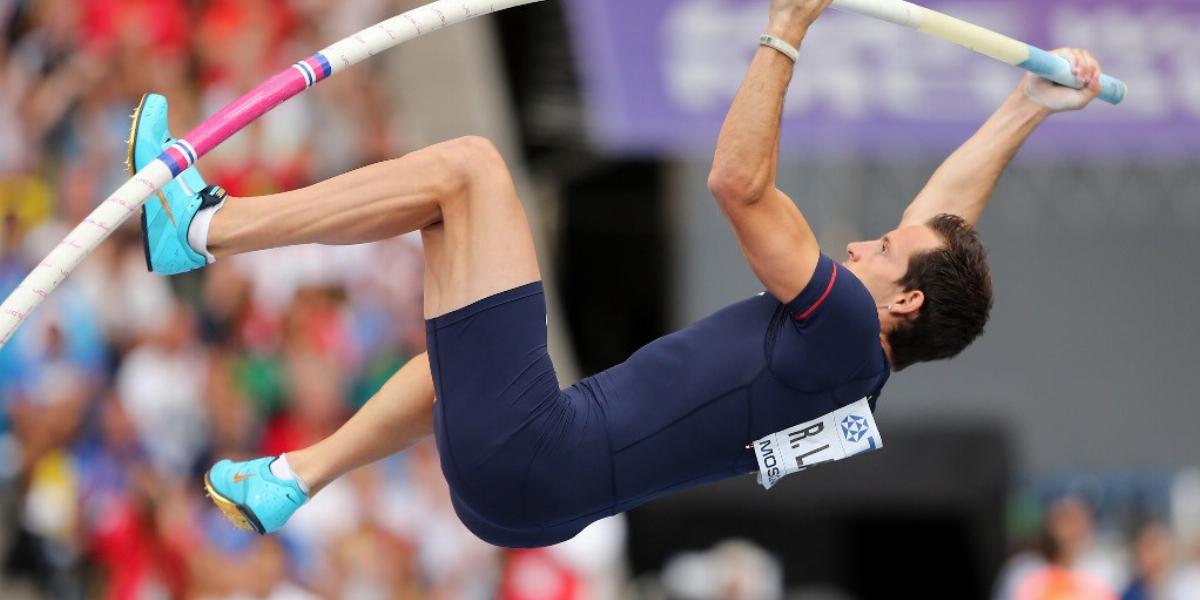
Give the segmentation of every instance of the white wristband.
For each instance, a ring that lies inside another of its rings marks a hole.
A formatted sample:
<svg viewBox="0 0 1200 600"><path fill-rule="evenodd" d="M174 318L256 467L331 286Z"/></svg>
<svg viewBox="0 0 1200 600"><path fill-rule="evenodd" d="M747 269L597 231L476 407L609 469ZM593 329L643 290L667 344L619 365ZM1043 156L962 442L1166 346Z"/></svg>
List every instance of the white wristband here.
<svg viewBox="0 0 1200 600"><path fill-rule="evenodd" d="M767 34L762 34L759 38L759 45L769 47L787 56L793 63L796 62L799 56L799 51L788 43L774 36Z"/></svg>

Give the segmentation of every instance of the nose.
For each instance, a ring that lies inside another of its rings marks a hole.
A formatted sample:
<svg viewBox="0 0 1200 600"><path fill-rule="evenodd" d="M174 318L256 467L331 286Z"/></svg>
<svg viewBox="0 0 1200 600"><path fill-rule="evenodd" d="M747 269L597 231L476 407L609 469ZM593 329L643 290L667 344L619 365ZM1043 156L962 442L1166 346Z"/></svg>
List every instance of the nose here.
<svg viewBox="0 0 1200 600"><path fill-rule="evenodd" d="M851 262L857 261L861 257L855 251L855 246L859 243L855 242L847 245L846 250L848 257Z"/></svg>

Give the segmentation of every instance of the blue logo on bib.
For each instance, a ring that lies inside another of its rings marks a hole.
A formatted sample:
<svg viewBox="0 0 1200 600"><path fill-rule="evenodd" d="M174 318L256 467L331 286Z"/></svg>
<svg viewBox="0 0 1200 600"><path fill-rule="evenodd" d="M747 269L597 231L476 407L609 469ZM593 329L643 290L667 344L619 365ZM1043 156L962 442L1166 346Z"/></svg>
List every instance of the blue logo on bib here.
<svg viewBox="0 0 1200 600"><path fill-rule="evenodd" d="M868 422L865 418L855 415L847 415L841 422L841 428L844 438L850 442L858 442L868 433L870 428Z"/></svg>

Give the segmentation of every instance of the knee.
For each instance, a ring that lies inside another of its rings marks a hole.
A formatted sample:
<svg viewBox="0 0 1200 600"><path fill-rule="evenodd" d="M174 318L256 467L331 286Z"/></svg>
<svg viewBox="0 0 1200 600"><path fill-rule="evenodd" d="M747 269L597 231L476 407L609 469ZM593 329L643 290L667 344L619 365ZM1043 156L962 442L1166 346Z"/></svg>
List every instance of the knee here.
<svg viewBox="0 0 1200 600"><path fill-rule="evenodd" d="M499 151L493 142L485 137L471 135L450 140L439 145L442 156L451 170L464 181L468 183L479 178L507 174L507 167Z"/></svg>
<svg viewBox="0 0 1200 600"><path fill-rule="evenodd" d="M432 158L429 181L444 211L450 204L470 203L475 196L474 191L493 188L499 183L512 181L506 165L498 150L490 140L480 136L465 136L436 144L423 150Z"/></svg>
<svg viewBox="0 0 1200 600"><path fill-rule="evenodd" d="M412 157L419 155L420 158L403 157L389 162L395 166L394 175L409 180L413 177L414 160L421 178L422 190L433 196L444 208L447 202L457 202L462 199L471 197L473 189L483 188L498 181L511 181L507 166L494 144L482 136L465 136L432 145L413 153Z"/></svg>

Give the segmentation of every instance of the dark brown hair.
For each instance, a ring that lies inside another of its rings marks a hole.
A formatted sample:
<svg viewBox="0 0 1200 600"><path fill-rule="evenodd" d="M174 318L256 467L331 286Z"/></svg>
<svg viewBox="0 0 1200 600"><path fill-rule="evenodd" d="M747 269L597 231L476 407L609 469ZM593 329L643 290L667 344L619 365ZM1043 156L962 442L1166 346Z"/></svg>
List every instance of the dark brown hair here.
<svg viewBox="0 0 1200 600"><path fill-rule="evenodd" d="M899 326L888 334L894 369L899 371L915 363L944 359L957 355L983 332L993 303L992 283L985 250L974 227L957 215L941 214L926 222L942 239L945 246L910 256L907 273L897 282L905 291L920 290L924 295L924 301L914 319Z"/></svg>

